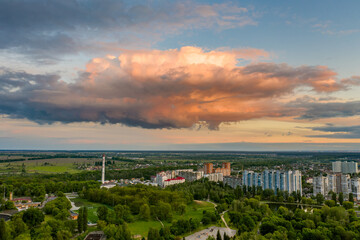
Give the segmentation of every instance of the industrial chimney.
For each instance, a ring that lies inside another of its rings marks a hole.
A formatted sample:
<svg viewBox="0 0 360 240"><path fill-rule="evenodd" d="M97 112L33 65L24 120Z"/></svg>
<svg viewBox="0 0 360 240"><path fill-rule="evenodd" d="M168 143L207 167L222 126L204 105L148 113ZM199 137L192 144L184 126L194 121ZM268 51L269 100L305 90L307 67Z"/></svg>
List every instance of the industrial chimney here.
<svg viewBox="0 0 360 240"><path fill-rule="evenodd" d="M101 181L103 185L105 181L105 154L103 154L102 169L102 178Z"/></svg>

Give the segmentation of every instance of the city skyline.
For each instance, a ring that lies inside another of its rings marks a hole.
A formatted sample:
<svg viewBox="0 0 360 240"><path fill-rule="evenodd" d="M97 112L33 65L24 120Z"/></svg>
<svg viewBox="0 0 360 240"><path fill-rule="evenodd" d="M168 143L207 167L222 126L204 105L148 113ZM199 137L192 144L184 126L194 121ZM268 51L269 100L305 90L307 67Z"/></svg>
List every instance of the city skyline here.
<svg viewBox="0 0 360 240"><path fill-rule="evenodd" d="M2 2L0 16L0 149L103 150L142 150L287 151L354 151L360 149L360 99L358 95L360 89L359 54L360 29L356 23L360 21L357 10L360 5L359 1L348 1L346 6L340 2L304 1L299 2L229 1L219 3L215 1L66 1L6 1Z"/></svg>

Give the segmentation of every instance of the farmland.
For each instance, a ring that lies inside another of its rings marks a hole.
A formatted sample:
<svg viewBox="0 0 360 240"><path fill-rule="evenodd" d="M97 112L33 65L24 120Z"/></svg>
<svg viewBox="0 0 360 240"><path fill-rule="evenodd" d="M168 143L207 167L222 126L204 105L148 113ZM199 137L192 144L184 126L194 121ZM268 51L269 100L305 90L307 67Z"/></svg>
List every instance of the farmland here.
<svg viewBox="0 0 360 240"><path fill-rule="evenodd" d="M77 173L83 171L78 167L84 164L91 165L93 164L94 160L91 158L45 158L47 159L31 160L20 161L10 162L0 163L0 174L2 173L15 174L19 174L23 172L23 165L24 165L26 173L41 173L45 174L62 173L68 172L69 173Z"/></svg>

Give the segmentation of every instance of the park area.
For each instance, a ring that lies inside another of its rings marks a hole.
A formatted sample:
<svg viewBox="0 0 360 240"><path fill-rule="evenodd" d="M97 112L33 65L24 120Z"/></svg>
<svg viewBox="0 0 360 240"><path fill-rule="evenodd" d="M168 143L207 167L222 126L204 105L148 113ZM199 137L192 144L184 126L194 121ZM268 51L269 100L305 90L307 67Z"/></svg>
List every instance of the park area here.
<svg viewBox="0 0 360 240"><path fill-rule="evenodd" d="M182 215L178 214L173 214L173 221L181 219L188 219L192 218L201 221L203 215L203 211L214 212L214 208L213 204L203 201L195 201L187 206L186 213ZM149 228L161 229L162 225L171 227L171 222L167 222L165 221L161 223L160 221L154 220L145 221L141 220L136 220L135 216L135 221L127 224L128 226L132 234L132 235L136 235L147 236ZM101 206L105 206L112 210L113 208L109 206L104 204L91 202L85 199L79 198L75 198L71 199L75 204L76 207L88 207L88 218L89 222L94 223L98 220L97 213L97 209ZM201 226L197 231L201 230L209 226Z"/></svg>

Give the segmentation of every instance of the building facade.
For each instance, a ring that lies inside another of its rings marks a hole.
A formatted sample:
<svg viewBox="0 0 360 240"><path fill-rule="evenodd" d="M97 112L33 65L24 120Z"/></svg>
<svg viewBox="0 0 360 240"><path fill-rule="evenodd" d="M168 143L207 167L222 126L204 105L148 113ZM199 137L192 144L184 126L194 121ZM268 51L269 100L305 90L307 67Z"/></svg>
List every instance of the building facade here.
<svg viewBox="0 0 360 240"><path fill-rule="evenodd" d="M332 171L335 173L340 173L347 174L358 173L358 163L356 162L338 161L334 162L332 162Z"/></svg>
<svg viewBox="0 0 360 240"><path fill-rule="evenodd" d="M205 174L204 176L206 179L207 177L209 181L215 181L213 182L223 181L223 174L221 173L212 173L210 174Z"/></svg>
<svg viewBox="0 0 360 240"><path fill-rule="evenodd" d="M275 194L279 190L284 191L288 191L289 193L298 191L302 194L301 172L297 170L295 171L284 171L266 170L261 173L258 173L253 171L249 171L245 170L243 173L242 184L249 187L256 187L260 186L264 189L271 189L275 191Z"/></svg>
<svg viewBox="0 0 360 240"><path fill-rule="evenodd" d="M182 171L178 172L178 176L182 177L186 179L186 181L195 181L200 179L204 176L204 172L202 171L194 171L191 169L193 171Z"/></svg>
<svg viewBox="0 0 360 240"><path fill-rule="evenodd" d="M230 176L231 174L231 166L230 162L224 162L223 164L222 162L222 167L214 168L213 164L211 163L205 163L204 166L204 174L221 173L222 173L223 176Z"/></svg>
<svg viewBox="0 0 360 240"><path fill-rule="evenodd" d="M236 188L239 186L239 188L242 184L242 179L238 177L234 176L224 176L223 179L223 183L226 184L227 184L231 187L235 189Z"/></svg>
<svg viewBox="0 0 360 240"><path fill-rule="evenodd" d="M163 182L163 187L166 187L172 185L183 183L185 182L185 178L181 177L175 177L177 178L168 179Z"/></svg>
<svg viewBox="0 0 360 240"><path fill-rule="evenodd" d="M318 177L314 177L313 182L313 193L315 196L320 193L321 194L325 196L329 191L328 190L329 183L328 178L329 177L319 176Z"/></svg>

